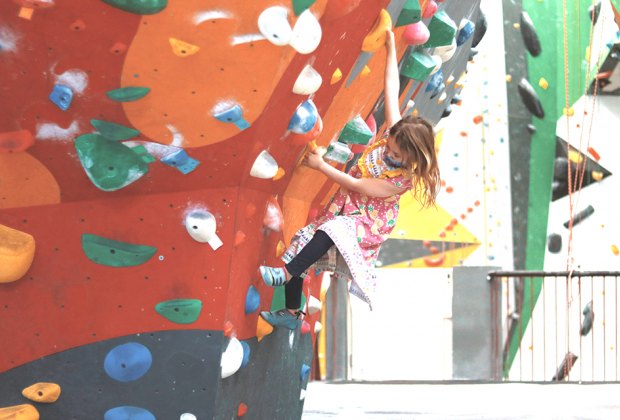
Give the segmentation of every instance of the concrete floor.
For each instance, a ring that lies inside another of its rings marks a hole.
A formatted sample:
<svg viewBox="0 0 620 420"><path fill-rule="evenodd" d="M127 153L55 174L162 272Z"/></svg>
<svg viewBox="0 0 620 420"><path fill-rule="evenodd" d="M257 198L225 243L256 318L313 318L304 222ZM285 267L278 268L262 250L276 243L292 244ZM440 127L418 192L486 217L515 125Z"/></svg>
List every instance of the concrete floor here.
<svg viewBox="0 0 620 420"><path fill-rule="evenodd" d="M336 419L367 420L447 420L451 419L466 420L492 419L497 420L527 419L546 420L620 420L620 384L535 384L513 383L489 384L432 384L410 383L406 384L366 383L328 383L315 381L308 384L302 420Z"/></svg>

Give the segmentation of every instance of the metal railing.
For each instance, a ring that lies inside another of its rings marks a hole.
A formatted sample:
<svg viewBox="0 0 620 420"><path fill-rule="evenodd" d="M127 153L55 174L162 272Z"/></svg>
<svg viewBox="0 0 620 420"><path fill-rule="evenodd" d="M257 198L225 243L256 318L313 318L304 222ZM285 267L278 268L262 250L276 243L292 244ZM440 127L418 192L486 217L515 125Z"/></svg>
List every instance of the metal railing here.
<svg viewBox="0 0 620 420"><path fill-rule="evenodd" d="M506 271L489 273L491 288L492 343L496 364L494 376L497 380L537 382L618 382L620 362L618 348L618 280L620 272L591 271L583 272Z"/></svg>

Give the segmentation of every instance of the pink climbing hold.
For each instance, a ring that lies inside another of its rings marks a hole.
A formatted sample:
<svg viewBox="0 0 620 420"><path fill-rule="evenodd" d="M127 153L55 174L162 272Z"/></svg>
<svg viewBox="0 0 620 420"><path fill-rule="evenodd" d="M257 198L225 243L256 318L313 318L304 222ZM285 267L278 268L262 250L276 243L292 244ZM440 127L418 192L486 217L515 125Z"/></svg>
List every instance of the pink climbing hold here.
<svg viewBox="0 0 620 420"><path fill-rule="evenodd" d="M425 24L421 21L414 23L410 24L405 27L405 31L403 33L403 39L407 44L412 45L421 45L427 42L430 36L430 32Z"/></svg>
<svg viewBox="0 0 620 420"><path fill-rule="evenodd" d="M301 329L301 333L303 334L307 334L311 331L311 327L309 323L308 322L304 320L305 321L302 321Z"/></svg>
<svg viewBox="0 0 620 420"><path fill-rule="evenodd" d="M437 11L438 7L437 3L433 0L430 0L425 9L422 15L423 20L424 19L432 17Z"/></svg>

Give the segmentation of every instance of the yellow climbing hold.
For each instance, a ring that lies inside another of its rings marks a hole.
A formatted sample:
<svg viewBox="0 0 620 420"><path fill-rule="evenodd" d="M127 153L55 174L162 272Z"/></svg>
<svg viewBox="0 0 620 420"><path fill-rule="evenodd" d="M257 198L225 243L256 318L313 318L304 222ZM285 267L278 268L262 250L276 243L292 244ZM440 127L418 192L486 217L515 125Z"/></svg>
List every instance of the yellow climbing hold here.
<svg viewBox="0 0 620 420"><path fill-rule="evenodd" d="M271 179L276 180L278 180L284 176L286 172L285 171L283 168L280 167L279 166L275 176Z"/></svg>
<svg viewBox="0 0 620 420"><path fill-rule="evenodd" d="M39 382L41 383L36 383L26 388L22 391L22 395L27 398L33 401L41 403L52 403L58 400L61 392L61 389L59 385L54 383L49 383Z"/></svg>
<svg viewBox="0 0 620 420"><path fill-rule="evenodd" d="M278 258L282 255L283 255L286 249L286 247L283 241L281 240L279 240L276 247L276 257Z"/></svg>
<svg viewBox="0 0 620 420"><path fill-rule="evenodd" d="M21 278L29 269L33 261L35 250L35 241L33 237L27 233L16 230L0 224L0 283L6 283L15 281Z"/></svg>
<svg viewBox="0 0 620 420"><path fill-rule="evenodd" d="M512 81L512 76L510 75L506 75L506 81L507 83L511 83Z"/></svg>
<svg viewBox="0 0 620 420"><path fill-rule="evenodd" d="M266 322L261 316L258 317L256 334L259 342L267 335L272 333L273 331L273 326ZM1 420L1 416L0 419Z"/></svg>
<svg viewBox="0 0 620 420"><path fill-rule="evenodd" d="M38 412L35 407L29 404L22 404L22 405L0 408L0 420L38 420L40 417Z"/></svg>
<svg viewBox="0 0 620 420"><path fill-rule="evenodd" d="M367 52L375 52L385 45L387 30L392 27L392 21L389 13L386 9L382 9L373 27L364 40L362 46L362 51Z"/></svg>
<svg viewBox="0 0 620 420"><path fill-rule="evenodd" d="M543 77L542 76L539 80L539 85L542 89L547 90L549 86L549 84L547 80Z"/></svg>
<svg viewBox="0 0 620 420"><path fill-rule="evenodd" d="M571 150L569 151L568 152L568 157L570 161L576 164L581 164L583 160L583 156L579 151Z"/></svg>
<svg viewBox="0 0 620 420"><path fill-rule="evenodd" d="M190 56L195 54L199 51L200 47L175 38L170 38L169 40L172 50L174 54L180 57L185 57Z"/></svg>
<svg viewBox="0 0 620 420"><path fill-rule="evenodd" d="M341 70L339 69L341 68L336 68L331 78L330 84L334 84L339 82L342 78L343 75Z"/></svg>
<svg viewBox="0 0 620 420"><path fill-rule="evenodd" d="M574 114L574 108L572 107L565 107L563 110L563 115L570 117L572 117Z"/></svg>
<svg viewBox="0 0 620 420"><path fill-rule="evenodd" d="M594 180L597 181L597 182L602 180L604 175L603 172L594 170L592 172L591 170L591 175Z"/></svg>
<svg viewBox="0 0 620 420"><path fill-rule="evenodd" d="M371 70L370 69L367 65L365 65L360 74L361 78L363 78L370 74Z"/></svg>
<svg viewBox="0 0 620 420"><path fill-rule="evenodd" d="M618 247L614 244L611 245L611 250L614 255L617 256L620 254L620 251Z"/></svg>

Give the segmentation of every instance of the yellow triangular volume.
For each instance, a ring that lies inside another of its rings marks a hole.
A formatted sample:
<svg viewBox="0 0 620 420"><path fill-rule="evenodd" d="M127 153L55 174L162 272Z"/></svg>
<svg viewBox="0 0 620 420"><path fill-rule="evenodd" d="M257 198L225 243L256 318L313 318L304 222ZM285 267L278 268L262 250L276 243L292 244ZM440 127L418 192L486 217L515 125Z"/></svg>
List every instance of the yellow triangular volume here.
<svg viewBox="0 0 620 420"><path fill-rule="evenodd" d="M384 266L381 268L419 268L442 267L452 267L461 265L481 244L472 245L450 250L433 255L418 258Z"/></svg>
<svg viewBox="0 0 620 420"><path fill-rule="evenodd" d="M455 218L440 206L423 209L417 200L416 201L411 193L406 193L401 196L400 203L400 209L397 221L390 238L397 239L423 240L449 242L472 243L479 243L478 239L462 225L458 223L452 226L450 230L445 230Z"/></svg>

